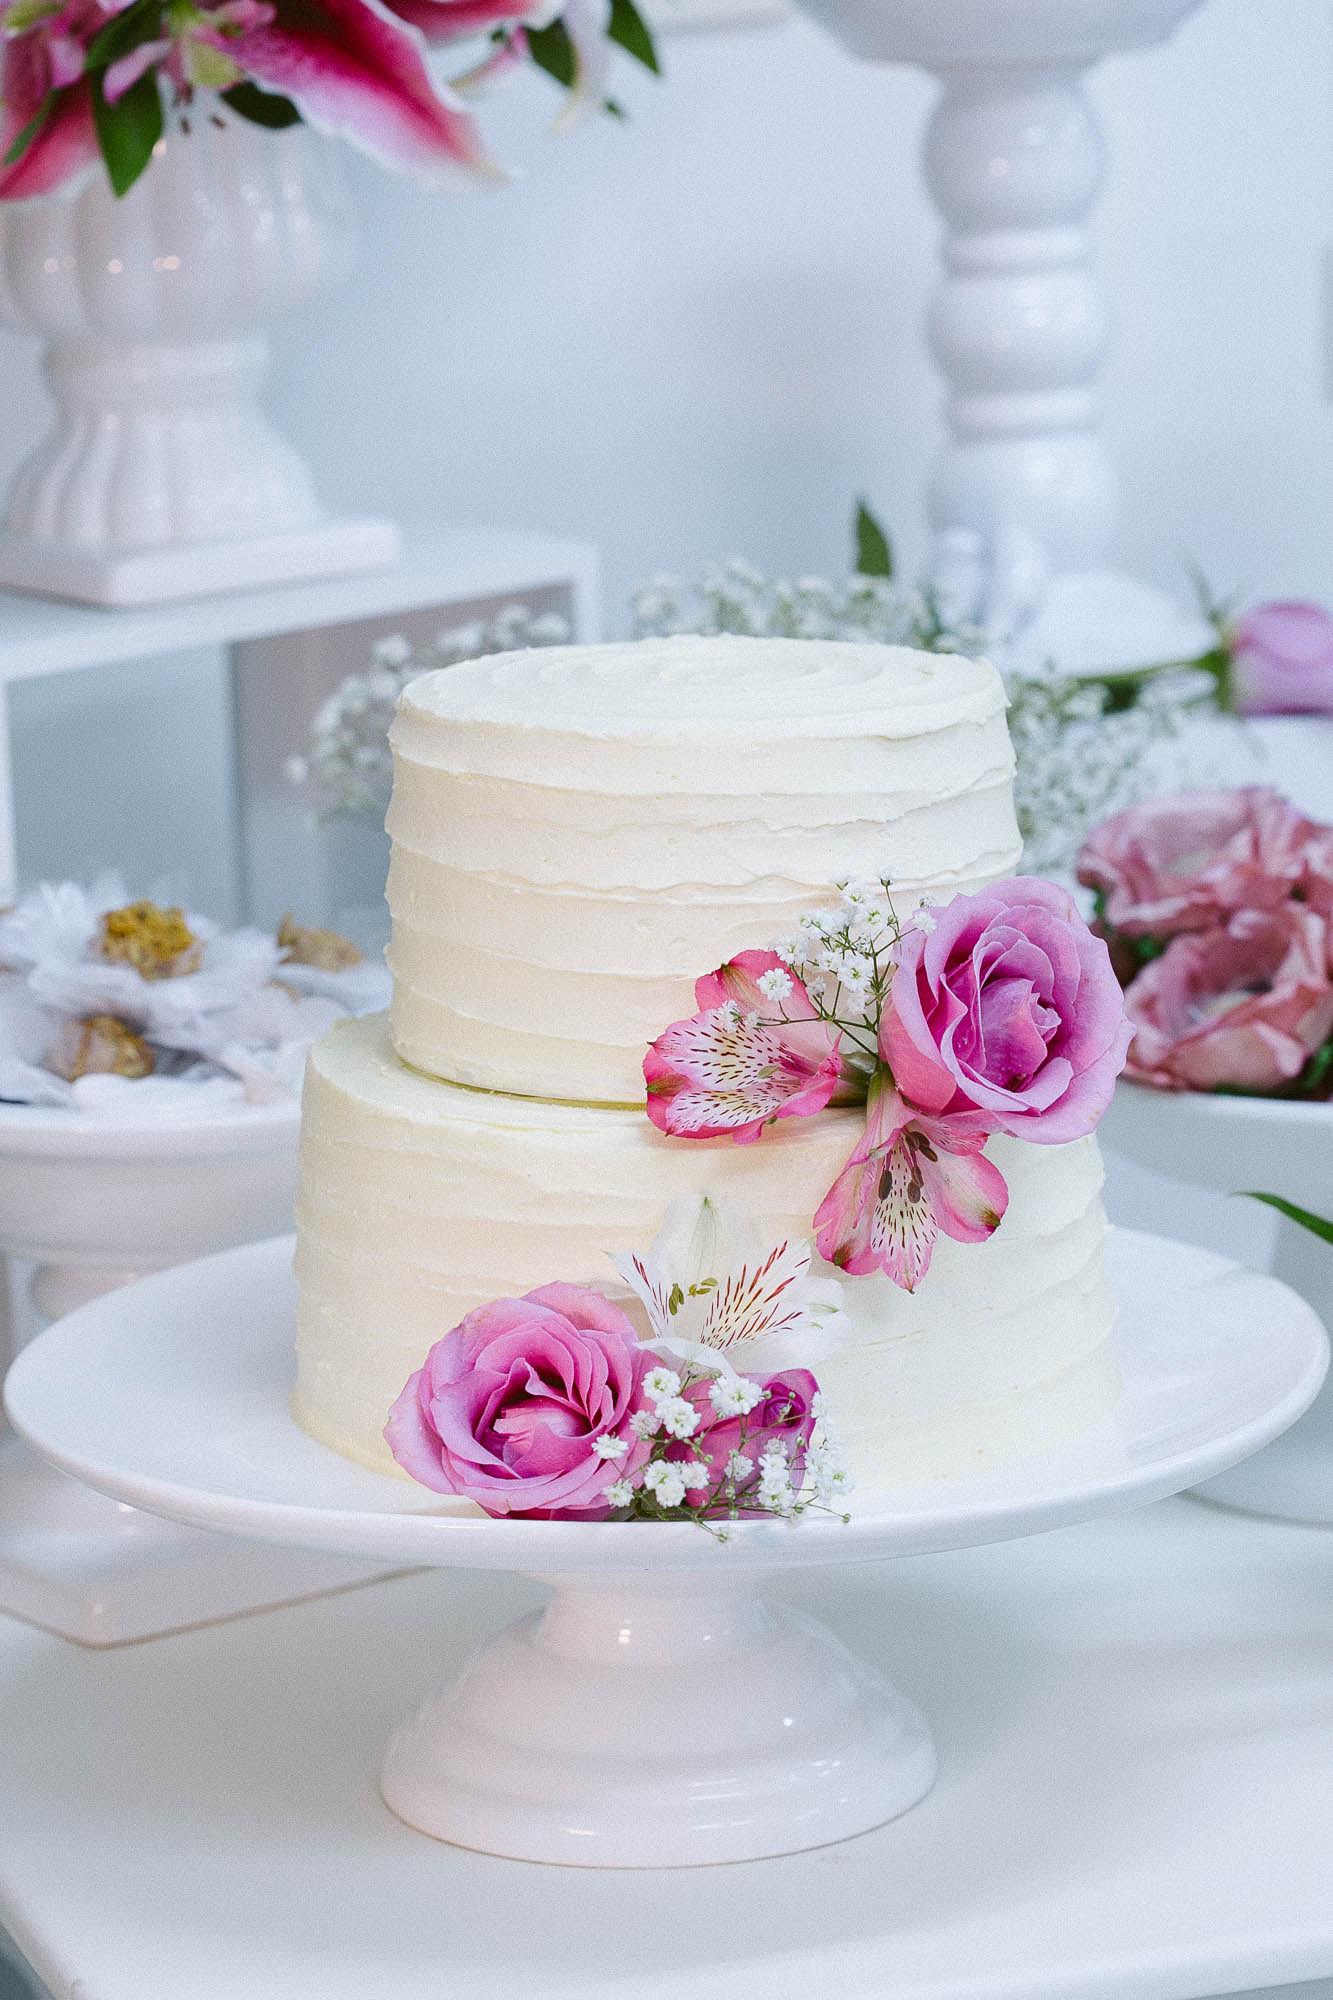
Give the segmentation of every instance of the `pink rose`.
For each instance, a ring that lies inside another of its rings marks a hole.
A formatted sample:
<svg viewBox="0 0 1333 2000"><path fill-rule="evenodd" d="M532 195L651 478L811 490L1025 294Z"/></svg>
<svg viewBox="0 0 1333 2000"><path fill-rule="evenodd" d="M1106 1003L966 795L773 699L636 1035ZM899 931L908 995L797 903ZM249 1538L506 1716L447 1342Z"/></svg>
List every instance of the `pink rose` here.
<svg viewBox="0 0 1333 2000"><path fill-rule="evenodd" d="M683 1393L700 1415L700 1425L694 1439L703 1447L713 1481L705 1493L691 1498L711 1498L726 1482L733 1453L742 1452L757 1467L764 1448L777 1444L787 1461L793 1488L799 1491L803 1478L806 1454L817 1421L814 1406L819 1384L807 1369L790 1369L764 1377L744 1377L763 1384L764 1397L746 1417L718 1417L710 1399L711 1380L691 1382ZM668 1447L667 1458L683 1463L696 1456L687 1442Z"/></svg>
<svg viewBox="0 0 1333 2000"><path fill-rule="evenodd" d="M772 951L747 951L696 982L697 1015L672 1024L651 1045L643 1063L649 1119L668 1136L707 1139L727 1136L739 1143L753 1143L774 1119L813 1115L848 1087L838 1031L820 1020L804 986ZM772 994L760 981L777 984Z"/></svg>
<svg viewBox="0 0 1333 2000"><path fill-rule="evenodd" d="M621 1311L597 1291L556 1282L518 1298L501 1299L476 1309L435 1344L394 1405L384 1433L396 1460L412 1477L434 1490L470 1499L491 1515L605 1516L607 1484L638 1470L651 1450L628 1426L641 1404L641 1377L658 1362Z"/></svg>
<svg viewBox="0 0 1333 2000"><path fill-rule="evenodd" d="M1252 786L1229 791L1182 793L1129 808L1105 822L1084 845L1078 864L1078 880L1101 893L1105 923L1123 935L1165 938L1181 932L1210 929L1241 908L1274 908L1289 898L1307 869L1309 844L1321 830L1272 788Z"/></svg>
<svg viewBox="0 0 1333 2000"><path fill-rule="evenodd" d="M1210 1091L1222 1086L1268 1094L1284 1090L1333 1032L1333 979L1330 975L1329 928L1322 916L1293 902L1273 912L1241 912L1223 928L1179 937L1140 972L1125 997L1134 1037L1127 1074L1163 1089Z"/></svg>
<svg viewBox="0 0 1333 2000"><path fill-rule="evenodd" d="M1317 828L1305 847L1303 868L1298 891L1300 898L1321 915L1333 921L1333 827Z"/></svg>
<svg viewBox="0 0 1333 2000"><path fill-rule="evenodd" d="M1239 714L1333 713L1333 615L1316 604L1289 601L1263 604L1245 613L1234 625L1230 643L1232 700Z"/></svg>
<svg viewBox="0 0 1333 2000"><path fill-rule="evenodd" d="M1038 1143L1062 1143L1090 1133L1106 1109L1130 1040L1122 996L1104 941L1094 937L1066 892L1038 878L1013 878L971 896L960 896L934 914L933 931L906 930L881 1019L878 1045L901 1094L918 1110L956 1120L954 1130L1004 1131Z"/></svg>

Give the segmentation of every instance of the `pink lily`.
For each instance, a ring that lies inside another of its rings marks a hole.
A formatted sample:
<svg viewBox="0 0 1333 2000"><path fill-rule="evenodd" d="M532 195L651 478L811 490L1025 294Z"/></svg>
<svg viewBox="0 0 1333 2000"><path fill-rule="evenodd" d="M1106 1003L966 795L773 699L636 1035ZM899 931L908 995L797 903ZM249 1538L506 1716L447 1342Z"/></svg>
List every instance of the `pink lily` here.
<svg viewBox="0 0 1333 2000"><path fill-rule="evenodd" d="M552 10L546 0L536 0L536 4L515 4L515 0L386 0L391 12L421 32L428 45L444 44L498 27L539 22L549 19Z"/></svg>
<svg viewBox="0 0 1333 2000"><path fill-rule="evenodd" d="M435 184L458 172L500 174L486 152L476 122L451 90L434 82L426 64L424 35L378 0L277 0L271 21L228 41L228 51L246 76L265 89L290 97L308 123L329 135L344 136L386 165L412 171Z"/></svg>
<svg viewBox="0 0 1333 2000"><path fill-rule="evenodd" d="M237 59L237 46L244 33L269 25L275 17L275 7L264 0L224 0L222 5L181 14L181 23L170 35L145 42L108 66L102 83L105 100L114 106L149 70L162 66L179 95L186 96L195 88L226 89L243 80L244 71Z"/></svg>
<svg viewBox="0 0 1333 2000"><path fill-rule="evenodd" d="M8 6L0 17L0 200L26 200L51 194L79 178L99 157L89 86L84 75L84 48L114 9L74 0L74 4L35 16ZM8 153L40 117L42 121L17 159L4 165Z"/></svg>
<svg viewBox="0 0 1333 2000"><path fill-rule="evenodd" d="M667 1135L702 1139L729 1136L739 1143L753 1143L774 1119L815 1114L853 1087L843 1065L840 1034L818 1017L806 991L773 952L747 952L695 983L699 1013L668 1028L651 1046L644 1062L648 1116ZM787 988L780 998L763 989L758 981L776 973Z"/></svg>
<svg viewBox="0 0 1333 2000"><path fill-rule="evenodd" d="M998 1168L983 1154L986 1134L967 1128L968 1121L923 1114L901 1097L888 1071L880 1067L871 1080L865 1132L814 1217L819 1254L853 1276L880 1270L906 1291L913 1292L929 1268L938 1234L966 1243L986 1241L1002 1220L1008 1201L1008 1188Z"/></svg>

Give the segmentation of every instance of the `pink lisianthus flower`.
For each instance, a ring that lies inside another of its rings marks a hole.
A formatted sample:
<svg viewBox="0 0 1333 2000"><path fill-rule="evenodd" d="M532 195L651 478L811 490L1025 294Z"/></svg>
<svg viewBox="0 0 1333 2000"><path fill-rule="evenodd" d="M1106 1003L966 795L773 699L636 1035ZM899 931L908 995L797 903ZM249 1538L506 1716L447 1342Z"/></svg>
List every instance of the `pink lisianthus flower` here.
<svg viewBox="0 0 1333 2000"><path fill-rule="evenodd" d="M949 1120L948 1130L1004 1131L1036 1143L1065 1143L1092 1132L1108 1104L1130 1042L1122 995L1105 943L1093 935L1065 891L1038 878L1015 878L953 901L934 913L931 931L904 931L880 1022L879 1050L900 1091L918 1113Z"/></svg>
<svg viewBox="0 0 1333 2000"><path fill-rule="evenodd" d="M1167 938L1182 932L1214 928L1237 909L1272 909L1289 898L1306 872L1311 839L1322 831L1274 789L1252 785L1229 791L1181 793L1125 809L1098 828L1083 848L1078 861L1078 880L1101 893L1104 924L1125 936Z"/></svg>
<svg viewBox="0 0 1333 2000"><path fill-rule="evenodd" d="M773 952L747 951L695 984L699 1013L668 1028L651 1046L644 1062L648 1115L658 1129L671 1136L703 1139L729 1136L740 1143L753 1142L774 1119L812 1115L855 1088L843 1063L839 1031L819 1018L805 988Z"/></svg>
<svg viewBox="0 0 1333 2000"><path fill-rule="evenodd" d="M1223 928L1179 936L1138 974L1125 998L1134 1034L1127 1075L1162 1089L1207 1091L1227 1087L1264 1094L1280 1093L1298 1077L1308 1061L1333 1034L1333 974L1330 970L1330 928L1324 917L1296 902L1270 912L1246 911L1233 916Z"/></svg>
<svg viewBox="0 0 1333 2000"><path fill-rule="evenodd" d="M610 1512L605 1490L614 1480L632 1477L648 1458L650 1447L630 1425L643 1406L642 1377L657 1361L623 1313L595 1289L553 1283L519 1298L497 1300L470 1313L432 1348L422 1369L412 1375L391 1411L384 1435L396 1460L413 1478L436 1491L469 1499L490 1515L603 1518Z"/></svg>
<svg viewBox="0 0 1333 2000"><path fill-rule="evenodd" d="M1236 711L1243 715L1333 713L1333 614L1319 605L1297 601L1263 603L1240 616L1230 634L1231 696Z"/></svg>
<svg viewBox="0 0 1333 2000"><path fill-rule="evenodd" d="M965 1243L984 1242L1000 1224L1008 1204L1008 1188L998 1168L983 1153L986 1131L973 1116L947 1117L924 1115L906 1102L882 1068L871 1081L865 1132L815 1215L816 1243L822 1258L855 1276L881 1270L904 1289L912 1292L927 1272L939 1233Z"/></svg>

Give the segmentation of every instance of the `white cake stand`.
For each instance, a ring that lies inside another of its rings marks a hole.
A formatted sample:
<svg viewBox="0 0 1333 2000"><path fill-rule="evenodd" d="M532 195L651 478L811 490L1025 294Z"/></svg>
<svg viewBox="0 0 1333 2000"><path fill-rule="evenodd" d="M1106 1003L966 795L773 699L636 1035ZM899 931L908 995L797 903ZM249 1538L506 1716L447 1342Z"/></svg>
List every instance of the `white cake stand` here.
<svg viewBox="0 0 1333 2000"><path fill-rule="evenodd" d="M1164 1238L1124 1235L1113 1247L1124 1393L1116 1416L1070 1449L1001 1473L894 1494L856 1495L852 1521L741 1522L722 1546L695 1525L495 1521L339 1458L300 1432L288 1414L294 1298L287 1242L256 1245L175 1270L95 1301L42 1335L18 1360L6 1388L10 1419L57 1465L120 1498L207 1528L392 1562L525 1571L554 1584L553 1602L484 1647L454 1686L394 1734L382 1772L384 1798L401 1819L460 1845L527 1860L602 1866L705 1864L799 1851L863 1832L905 1810L928 1790L936 1768L929 1734L916 1708L827 1631L761 1594L764 1578L790 1565L866 1561L1008 1539L1170 1495L1265 1444L1309 1405L1327 1368L1328 1343L1310 1307L1278 1282Z"/></svg>
<svg viewBox="0 0 1333 2000"><path fill-rule="evenodd" d="M1251 1190L1272 1192L1322 1216L1333 1216L1333 1105L1162 1091L1122 1081L1101 1131L1106 1142L1137 1162L1166 1175L1219 1191L1220 1196ZM1271 1517L1315 1524L1333 1524L1333 1386L1327 1387L1303 1418L1267 1449L1199 1487L1207 1499ZM1306 1298L1327 1327L1333 1327L1333 1249L1305 1230L1280 1217L1273 1264L1274 1273Z"/></svg>
<svg viewBox="0 0 1333 2000"><path fill-rule="evenodd" d="M57 1107L0 1106L0 1257L31 1264L31 1304L47 1320L148 1273L289 1228L295 1189L299 1105L289 1100L265 1106L210 1107L187 1119L102 1120ZM345 1586L376 1573L332 1556L316 1557L205 1535L109 1500L42 1463L18 1438L0 1436L0 1609L87 1645L119 1644ZM0 1367L10 1344L0 1323Z"/></svg>

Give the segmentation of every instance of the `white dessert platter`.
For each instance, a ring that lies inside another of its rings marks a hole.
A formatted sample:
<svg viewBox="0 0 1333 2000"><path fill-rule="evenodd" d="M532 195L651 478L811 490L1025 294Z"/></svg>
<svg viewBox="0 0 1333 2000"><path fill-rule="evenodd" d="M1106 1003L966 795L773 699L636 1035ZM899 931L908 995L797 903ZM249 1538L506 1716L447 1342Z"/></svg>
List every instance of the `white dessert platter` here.
<svg viewBox="0 0 1333 2000"><path fill-rule="evenodd" d="M1101 1130L1105 1142L1139 1163L1162 1173L1228 1195L1255 1190L1276 1194L1323 1217L1333 1215L1333 1104L1167 1092L1121 1081ZM1272 1517L1314 1524L1333 1524L1333 1388L1327 1386L1303 1418L1261 1453L1207 1481L1199 1489L1207 1499ZM1333 1326L1333 1248L1280 1216L1273 1265L1274 1273L1303 1296L1326 1325Z"/></svg>
<svg viewBox="0 0 1333 2000"><path fill-rule="evenodd" d="M112 1120L57 1107L0 1106L0 1256L31 1265L30 1302L40 1319L52 1319L147 1273L288 1228L294 1195L299 1106L290 1099L265 1106L212 1107L191 1117ZM121 1643L359 1581L366 1569L333 1557L300 1556L199 1533L114 1502L52 1469L14 1437L0 1437L0 1609L88 1645Z"/></svg>
<svg viewBox="0 0 1333 2000"><path fill-rule="evenodd" d="M520 1571L553 1583L553 1603L485 1646L451 1688L392 1736L382 1774L384 1798L402 1820L464 1847L527 1860L610 1867L704 1864L795 1852L864 1832L910 1807L930 1788L936 1764L927 1727L914 1707L822 1627L763 1598L764 1576L794 1565L872 1561L1009 1539L1149 1502L1217 1472L1268 1442L1310 1405L1327 1369L1328 1342L1311 1308L1279 1282L1167 1239L1126 1233L1112 1242L1111 1268L1121 1310L1115 1345L1125 1388L1116 1416L1063 1451L1006 1470L904 1492L854 1495L852 1517L735 1523L724 1544L694 1525L496 1521L338 1457L308 1438L288 1415L295 1300L288 1241L254 1245L165 1273L92 1302L41 1336L16 1362L5 1393L15 1427L59 1466L117 1498L204 1528L380 1561Z"/></svg>

